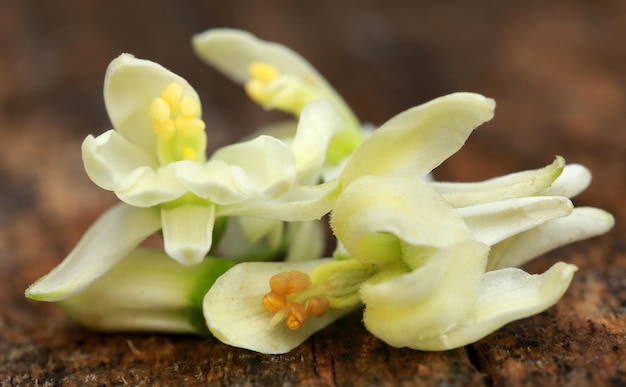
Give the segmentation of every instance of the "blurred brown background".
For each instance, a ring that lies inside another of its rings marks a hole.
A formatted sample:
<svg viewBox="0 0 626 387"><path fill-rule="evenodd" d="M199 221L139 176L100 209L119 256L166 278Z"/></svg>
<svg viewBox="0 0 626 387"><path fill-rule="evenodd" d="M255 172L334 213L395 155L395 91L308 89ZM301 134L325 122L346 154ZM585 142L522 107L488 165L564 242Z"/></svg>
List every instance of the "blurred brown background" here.
<svg viewBox="0 0 626 387"><path fill-rule="evenodd" d="M183 384L262 385L431 385L622 385L626 383L626 226L626 44L626 1L499 2L495 1L291 1L78 1L50 2L0 1L0 385L95 385L179 385ZM71 323L52 305L24 300L22 290L61 261L96 216L116 201L113 195L94 186L83 172L79 149L83 137L110 129L101 93L104 71L111 60L124 51L160 63L186 78L201 95L211 150L281 116L261 111L239 88L194 57L189 42L192 35L214 26L246 29L265 39L282 42L307 57L346 99L362 120L379 124L404 109L453 91L475 91L497 99L496 118L475 132L465 148L436 171L437 178L449 180L475 180L550 164L556 154L589 167L595 176L591 187L574 202L604 208L616 215L616 227L607 235L560 249L531 263L526 269L539 273L560 259L581 267L570 290L559 304L543 314L511 324L474 345L440 354L390 348L363 330L358 312L316 335L289 355L265 356L227 347L214 339L158 335L107 335L87 331Z"/></svg>

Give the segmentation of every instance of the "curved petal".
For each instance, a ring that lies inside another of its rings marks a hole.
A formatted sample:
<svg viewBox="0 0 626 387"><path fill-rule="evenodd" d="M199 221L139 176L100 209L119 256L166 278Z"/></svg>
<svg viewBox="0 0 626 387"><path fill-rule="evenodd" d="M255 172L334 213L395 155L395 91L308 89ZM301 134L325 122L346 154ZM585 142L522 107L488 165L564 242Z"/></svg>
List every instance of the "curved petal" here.
<svg viewBox="0 0 626 387"><path fill-rule="evenodd" d="M249 216L286 221L303 221L319 219L330 211L339 193L339 188L338 179L330 182L313 186L298 186L294 187L286 194L275 200L250 199L229 205L218 206L217 211L217 216Z"/></svg>
<svg viewBox="0 0 626 387"><path fill-rule="evenodd" d="M92 181L103 189L114 191L121 189L126 189L132 186L145 169L156 169L159 165L156 155L132 143L114 130L110 130L96 137L90 135L86 137L82 144L82 155L85 171Z"/></svg>
<svg viewBox="0 0 626 387"><path fill-rule="evenodd" d="M296 175L296 168L294 156L292 149L280 140L269 136L262 135L252 140L229 145L218 149L211 157L211 161L221 161L228 165L233 180L242 192L251 197L266 199L273 199L281 196L289 190L294 183Z"/></svg>
<svg viewBox="0 0 626 387"><path fill-rule="evenodd" d="M240 190L233 178L229 165L222 161L218 160L211 160L204 164L199 163L189 160L183 160L172 164L177 178L190 192L200 197L221 205L239 202L248 198L246 194Z"/></svg>
<svg viewBox="0 0 626 387"><path fill-rule="evenodd" d="M130 331L208 334L202 311L202 301L207 291L218 277L234 265L232 261L207 257L201 264L192 267L181 265L159 249L137 248L113 268L78 295L58 302L62 309L74 320L92 329L108 331Z"/></svg>
<svg viewBox="0 0 626 387"><path fill-rule="evenodd" d="M137 208L120 203L107 211L92 225L69 255L64 259L62 263L32 285L26 291L26 296L32 299L43 301L57 301L71 297L79 293L112 268L147 237L162 228L157 210L148 208Z"/></svg>
<svg viewBox="0 0 626 387"><path fill-rule="evenodd" d="M548 196L564 196L570 198L574 197L586 189L589 185L591 181L591 172L584 166L577 164L566 165L562 173L551 186L543 190L540 194Z"/></svg>
<svg viewBox="0 0 626 387"><path fill-rule="evenodd" d="M480 286L478 301L473 309L473 313L465 320L462 325L447 333L417 341L409 346L414 349L438 351L451 349L463 346L477 341L510 322L540 313L556 303L563 295L567 289L577 268L573 265L560 262L551 267L548 271L540 275L531 275L519 269L510 268L486 273Z"/></svg>
<svg viewBox="0 0 626 387"><path fill-rule="evenodd" d="M175 199L183 195L187 190L174 175L172 165L159 167L155 156L129 141L113 129L97 137L89 136L83 141L82 148L83 164L88 175L98 186L115 192L121 200L131 205L141 207L148 207Z"/></svg>
<svg viewBox="0 0 626 387"><path fill-rule="evenodd" d="M250 78L249 65L255 62L261 62L273 65L282 73L290 74L306 80L317 88L332 96L345 105L340 97L318 72L301 56L287 47L280 44L262 40L247 32L235 29L217 28L193 36L192 41L193 48L197 56L239 84L243 84Z"/></svg>
<svg viewBox="0 0 626 387"><path fill-rule="evenodd" d="M339 113L331 102L326 100L319 100L310 103L305 106L300 115L297 131L294 138L292 147L296 158L297 178L299 183L304 184L315 184L319 180L326 156L329 144L333 136L341 131L342 127L341 119Z"/></svg>
<svg viewBox="0 0 626 387"><path fill-rule="evenodd" d="M182 204L177 206L161 208L161 218L164 242L164 247L167 254L182 264L187 265L194 265L200 263L208 253L211 247L213 230L215 219L215 205Z"/></svg>
<svg viewBox="0 0 626 387"><path fill-rule="evenodd" d="M538 196L512 199L460 208L456 210L470 229L474 239L491 246L505 239L542 224L553 219L569 215L573 209L573 205L569 199L562 197L548 197Z"/></svg>
<svg viewBox="0 0 626 387"><path fill-rule="evenodd" d="M291 330L283 323L268 329L274 314L266 310L262 303L263 296L269 291L269 279L276 274L294 269L308 274L316 267L330 259L290 263L282 262L248 262L237 265L218 278L207 294L204 300L204 315L209 329L218 339L227 344L267 354L278 354L285 353L298 346L313 334L352 310L331 309L319 318L310 317L307 322L295 330Z"/></svg>
<svg viewBox="0 0 626 387"><path fill-rule="evenodd" d="M423 176L459 150L476 127L491 119L494 114L495 102L481 95L472 93L453 93L407 110L390 119L363 142L348 161L341 175L346 185L359 176L368 174L377 175L412 175Z"/></svg>
<svg viewBox="0 0 626 387"><path fill-rule="evenodd" d="M368 239L372 234L389 233L403 241L412 245L423 245L439 247L448 246L470 238L471 234L461 218L443 198L418 177L410 178L399 176L364 176L355 180L342 192L334 206L331 216L331 224L333 231L352 257L364 262L378 262L387 254L383 251L383 256L372 253L380 249L375 248L382 240L372 241Z"/></svg>
<svg viewBox="0 0 626 387"><path fill-rule="evenodd" d="M565 166L565 162L563 158L558 156L552 164L540 169L528 171L519 172L495 178L480 182L472 183L432 182L429 184L434 188L454 207L465 207L477 204L485 203L508 199L532 196L546 190L561 174Z"/></svg>
<svg viewBox="0 0 626 387"><path fill-rule="evenodd" d="M173 82L177 83L183 87L184 93L193 97L199 102L198 95L186 80L152 61L139 59L129 54L122 54L111 62L106 71L104 86L104 99L107 111L114 128L130 141L150 152L156 153L156 137L152 131L152 123L148 114L149 107L152 100L160 95L164 87Z"/></svg>
<svg viewBox="0 0 626 387"><path fill-rule="evenodd" d="M558 247L605 233L613 227L614 219L612 215L600 209L580 207L573 210L571 214L565 217L554 219L506 240L492 247L489 259L488 270L495 270L504 268L521 266L532 259Z"/></svg>
<svg viewBox="0 0 626 387"><path fill-rule="evenodd" d="M421 267L413 271L376 284L375 278L361 287L361 297L365 307L363 318L366 328L377 337L395 347L412 347L423 339L442 334L462 325L466 317L471 314L477 300L479 288L487 260L488 246L472 241L468 241L439 250Z"/></svg>

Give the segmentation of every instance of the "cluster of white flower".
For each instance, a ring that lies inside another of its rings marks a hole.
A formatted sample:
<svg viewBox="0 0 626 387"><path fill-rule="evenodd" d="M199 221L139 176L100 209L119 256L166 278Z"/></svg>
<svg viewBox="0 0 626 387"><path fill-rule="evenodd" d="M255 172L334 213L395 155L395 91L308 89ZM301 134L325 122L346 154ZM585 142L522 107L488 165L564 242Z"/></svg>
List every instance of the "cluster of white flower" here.
<svg viewBox="0 0 626 387"><path fill-rule="evenodd" d="M211 333L224 343L265 353L286 353L318 330L356 308L364 306L364 324L371 333L393 346L442 351L475 342L508 322L541 312L558 301L566 290L577 267L559 262L541 275L530 275L516 267L554 248L606 232L613 226L613 216L597 208L575 208L569 199L588 187L591 173L581 165L566 165L561 156L548 166L475 183L436 182L428 178L431 171L463 146L471 131L494 116L495 101L477 94L461 92L444 96L402 112L372 132L364 128L345 102L309 63L285 46L260 40L247 32L217 28L195 36L192 44L199 57L244 87L249 96L266 109L279 109L293 115L295 120L270 127L253 139L223 147L207 158L205 126L197 93L184 79L155 63L124 54L114 60L107 70L104 88L105 104L114 128L96 137L88 136L82 144L85 171L98 186L114 192L122 201L97 220L66 259L25 292L30 299L56 302L76 320L95 329ZM321 219L327 213L338 245L334 257L320 259L324 237ZM148 236L161 231L164 249L139 247Z"/></svg>

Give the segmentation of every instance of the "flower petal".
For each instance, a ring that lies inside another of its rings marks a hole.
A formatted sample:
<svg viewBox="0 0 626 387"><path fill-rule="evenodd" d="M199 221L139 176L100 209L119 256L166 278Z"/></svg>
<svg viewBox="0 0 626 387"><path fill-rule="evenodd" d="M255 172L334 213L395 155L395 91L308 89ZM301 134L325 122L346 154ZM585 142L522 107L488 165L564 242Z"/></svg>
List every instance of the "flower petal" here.
<svg viewBox="0 0 626 387"><path fill-rule="evenodd" d="M156 155L130 142L123 136L114 130L110 130L96 137L90 135L86 137L82 144L82 154L85 171L94 183L104 189L114 191L120 189L126 189L133 185L145 169L156 169L159 165Z"/></svg>
<svg viewBox="0 0 626 387"><path fill-rule="evenodd" d="M363 320L367 329L376 336L391 345L397 347L413 347L423 339L442 334L462 325L465 318L470 315L475 305L481 281L487 260L488 246L472 241L467 241L437 251L424 265L413 271L377 283L376 277L361 287L361 298L365 305Z"/></svg>
<svg viewBox="0 0 626 387"><path fill-rule="evenodd" d="M227 344L267 354L276 354L285 353L296 347L317 331L350 312L351 309L342 310L331 309L319 318L311 316L306 323L295 330L291 330L284 324L279 324L270 329L268 327L274 314L267 311L262 304L263 297L269 290L269 278L276 274L294 269L308 274L317 266L330 260L318 260L292 263L280 262L248 262L237 265L218 278L207 294L204 300L204 315L209 329L218 339Z"/></svg>
<svg viewBox="0 0 626 387"><path fill-rule="evenodd" d="M163 227L164 246L167 254L179 262L185 265L194 265L200 263L208 253L211 247L212 241L212 235L215 219L215 205L182 204L171 207L161 207L161 220Z"/></svg>
<svg viewBox="0 0 626 387"><path fill-rule="evenodd" d="M474 183L463 183L435 182L429 183L454 207L465 207L477 204L492 202L501 200L531 196L543 191L547 189L559 176L565 166L565 162L563 158L558 156L552 164L540 169L515 173L500 177Z"/></svg>
<svg viewBox="0 0 626 387"><path fill-rule="evenodd" d="M376 249L365 241L370 235L389 233L403 241L412 245L423 245L439 247L448 246L470 238L471 234L461 218L449 204L444 201L438 193L417 177L395 176L363 176L353 181L342 193L334 206L331 216L331 224L334 232L351 256L364 262L378 262L385 257L378 257L371 252Z"/></svg>
<svg viewBox="0 0 626 387"><path fill-rule="evenodd" d="M307 104L300 115L297 131L292 146L296 159L297 174L298 182L302 184L315 184L319 180L325 160L328 147L332 137L341 131L342 127L342 122L338 112L330 101L324 100L319 100Z"/></svg>
<svg viewBox="0 0 626 387"><path fill-rule="evenodd" d="M235 203L247 199L247 195L238 187L233 178L229 165L222 161L218 160L211 160L204 164L189 160L183 160L173 164L177 179L191 192L199 197L209 200L217 204L226 204Z"/></svg>
<svg viewBox="0 0 626 387"><path fill-rule="evenodd" d="M174 173L174 168L170 165L159 167L155 155L132 143L115 131L111 130L97 137L89 136L82 143L82 153L85 170L94 183L105 189L114 191L121 200L131 205L141 207L148 207L175 199L183 195L187 190L185 186L179 182Z"/></svg>
<svg viewBox="0 0 626 387"><path fill-rule="evenodd" d="M540 313L556 303L563 295L567 289L577 268L573 265L560 262L551 267L548 271L540 275L531 275L519 269L510 268L486 273L480 286L479 296L471 315L457 328L447 333L415 342L410 347L415 349L437 351L457 348L477 341L510 322Z"/></svg>
<svg viewBox="0 0 626 387"><path fill-rule="evenodd" d="M600 209L580 207L574 209L571 214L565 217L554 219L522 233L493 246L489 258L488 270L495 270L504 268L521 266L532 259L549 251L564 245L602 234L612 228L614 224L614 219L612 215Z"/></svg>
<svg viewBox="0 0 626 387"><path fill-rule="evenodd" d="M211 156L211 161L222 161L228 165L233 180L242 192L251 197L266 199L273 199L281 196L291 188L295 180L296 170L294 155L290 147L281 141L269 136L262 135L252 140L234 144L219 149Z"/></svg>
<svg viewBox="0 0 626 387"><path fill-rule="evenodd" d="M131 142L143 148L149 152L156 152L156 137L151 129L152 123L147 113L152 100L160 95L164 87L173 82L177 83L183 87L183 92L199 101L197 93L184 79L152 61L139 59L129 54L123 54L111 62L106 72L104 86L104 98L107 111L114 128Z"/></svg>
<svg viewBox="0 0 626 387"><path fill-rule="evenodd" d="M284 261L292 262L311 260L320 258L323 255L326 242L326 225L319 220L311 220L300 222L290 222L286 224L286 233L288 240L288 250Z"/></svg>
<svg viewBox="0 0 626 387"><path fill-rule="evenodd" d="M108 331L141 331L183 333L208 334L208 329L204 321L202 310L202 301L206 293L216 279L233 265L231 261L207 257L201 264L192 267L181 265L173 260L161 250L154 249L138 248L130 253L119 263L78 295L59 302L62 309L76 321L93 329Z"/></svg>
<svg viewBox="0 0 626 387"><path fill-rule="evenodd" d="M294 187L286 194L275 200L249 199L235 204L219 206L217 209L217 216L250 216L287 221L303 221L319 219L330 211L334 203L339 192L339 184L338 179L330 182L313 186L298 186Z"/></svg>
<svg viewBox="0 0 626 387"><path fill-rule="evenodd" d="M460 208L456 210L470 229L472 233L473 238L488 245L493 245L507 238L542 224L553 219L569 215L573 209L573 205L569 199L562 197L540 196L534 197L518 198Z"/></svg>
<svg viewBox="0 0 626 387"><path fill-rule="evenodd" d="M540 194L548 196L564 196L570 198L574 197L586 189L589 185L591 181L591 172L584 166L577 164L566 165L562 173L551 186L543 190Z"/></svg>
<svg viewBox="0 0 626 387"><path fill-rule="evenodd" d="M461 148L470 134L475 128L493 117L495 102L478 94L468 93L453 93L405 111L397 115L383 125L364 141L348 161L342 173L342 178L346 185L359 176L368 174L375 175L425 175Z"/></svg>
<svg viewBox="0 0 626 387"><path fill-rule="evenodd" d="M56 301L68 298L79 293L112 268L147 237L160 229L161 224L157 210L132 207L125 204L120 203L107 211L92 225L69 255L65 258L63 262L46 275L29 287L26 291L26 296L32 299L43 301Z"/></svg>

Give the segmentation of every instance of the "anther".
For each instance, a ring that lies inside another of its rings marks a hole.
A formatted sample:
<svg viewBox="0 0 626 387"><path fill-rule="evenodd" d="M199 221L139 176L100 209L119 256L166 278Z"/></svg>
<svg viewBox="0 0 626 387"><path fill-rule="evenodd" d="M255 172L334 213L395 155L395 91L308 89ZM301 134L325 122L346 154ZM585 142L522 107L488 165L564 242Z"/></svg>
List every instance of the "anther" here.
<svg viewBox="0 0 626 387"><path fill-rule="evenodd" d="M314 297L307 300L305 306L305 310L307 314L312 314L316 317L320 317L328 310L329 306L329 300L325 297Z"/></svg>
<svg viewBox="0 0 626 387"><path fill-rule="evenodd" d="M149 109L149 116L151 120L158 122L163 122L169 118L171 111L170 106L164 99L160 98L155 98L151 103Z"/></svg>
<svg viewBox="0 0 626 387"><path fill-rule="evenodd" d="M194 117L178 116L175 121L176 127L184 136L191 137L195 136L204 131L205 125L204 121Z"/></svg>
<svg viewBox="0 0 626 387"><path fill-rule="evenodd" d="M299 328L307 319L307 315L305 309L301 304L295 303L290 303L289 306L290 313L287 319L286 324L288 328L293 330Z"/></svg>
<svg viewBox="0 0 626 387"><path fill-rule="evenodd" d="M286 295L303 291L304 290L311 286L311 281L308 275L296 270L292 270L288 272L283 272L273 276L270 279L270 287L275 293Z"/></svg>
<svg viewBox="0 0 626 387"><path fill-rule="evenodd" d="M198 115L200 110L200 106L197 100L193 97L189 95L185 95L180 99L178 107L179 107L181 113L185 116L190 117L194 117Z"/></svg>
<svg viewBox="0 0 626 387"><path fill-rule="evenodd" d="M271 81L277 77L279 73L278 69L274 66L267 63L261 62L253 62L249 67L249 72L253 78L259 79L264 82L268 82Z"/></svg>
<svg viewBox="0 0 626 387"><path fill-rule="evenodd" d="M284 295L279 294L272 292L265 294L263 300L263 304L266 310L275 313L283 309L287 306L287 301Z"/></svg>
<svg viewBox="0 0 626 387"><path fill-rule="evenodd" d="M170 139L174 136L176 129L174 123L171 119L167 119L162 122L153 121L152 125L152 129L156 136L164 140Z"/></svg>
<svg viewBox="0 0 626 387"><path fill-rule="evenodd" d="M170 83L162 90L161 94L161 98L165 100L168 103L172 105L177 103L181 99L183 95L183 90L182 86L177 83Z"/></svg>

